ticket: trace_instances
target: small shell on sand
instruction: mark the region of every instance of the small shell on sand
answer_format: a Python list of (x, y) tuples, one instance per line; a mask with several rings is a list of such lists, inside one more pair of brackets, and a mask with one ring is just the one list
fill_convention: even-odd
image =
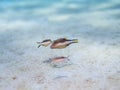
[(59, 68), (65, 66), (72, 64), (71, 63), (69, 58), (68, 57), (60, 56), (62, 57), (57, 57), (51, 58), (48, 60), (42, 62), (44, 63), (48, 63), (53, 67)]

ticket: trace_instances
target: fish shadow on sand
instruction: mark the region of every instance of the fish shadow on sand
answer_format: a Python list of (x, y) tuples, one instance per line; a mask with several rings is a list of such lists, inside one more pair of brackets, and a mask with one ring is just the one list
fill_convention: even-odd
[(72, 65), (72, 63), (69, 58), (70, 57), (59, 56), (61, 57), (57, 57), (51, 58), (47, 60), (43, 61), (43, 63), (49, 64), (51, 66), (55, 68), (60, 68), (70, 65)]

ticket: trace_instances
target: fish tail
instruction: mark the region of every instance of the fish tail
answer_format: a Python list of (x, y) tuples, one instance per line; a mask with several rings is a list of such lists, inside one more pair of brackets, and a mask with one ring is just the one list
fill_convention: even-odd
[(42, 42), (37, 42), (35, 43), (40, 44)]
[(73, 43), (78, 43), (78, 39), (73, 39), (73, 41), (72, 39)]
[(42, 45), (38, 45), (38, 49), (40, 46)]
[(38, 45), (39, 43), (38, 48), (41, 46), (41, 42), (36, 42)]

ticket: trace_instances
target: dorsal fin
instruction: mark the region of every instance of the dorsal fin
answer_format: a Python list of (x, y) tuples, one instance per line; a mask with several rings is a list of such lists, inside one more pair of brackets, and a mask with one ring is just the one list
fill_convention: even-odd
[(44, 42), (51, 41), (51, 39), (47, 39), (43, 41), (42, 40), (42, 44)]

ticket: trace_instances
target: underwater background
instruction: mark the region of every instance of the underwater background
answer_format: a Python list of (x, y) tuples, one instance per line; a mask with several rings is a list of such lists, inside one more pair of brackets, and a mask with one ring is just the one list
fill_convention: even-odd
[(99, 26), (108, 26), (112, 24), (115, 25), (117, 24), (118, 25), (120, 21), (120, 1), (118, 0), (31, 0), (33, 1), (27, 0), (0, 0), (0, 19), (1, 23), (3, 19), (3, 21), (15, 22), (13, 21), (24, 21), (22, 22), (29, 21), (34, 21), (38, 22), (42, 20), (45, 21), (56, 21), (73, 20), (79, 19), (81, 23), (90, 24), (90, 25)]
[[(120, 0), (0, 0), (0, 90), (60, 90), (120, 90)], [(78, 39), (79, 43), (71, 45), (64, 49), (51, 49), (48, 47), (43, 47), (37, 48), (38, 44), (35, 42), (39, 42), (48, 39), (55, 40), (59, 38)], [(58, 57), (60, 56), (69, 57), (70, 61), (73, 64), (60, 68), (55, 68), (48, 64), (44, 64), (43, 61), (47, 60), (54, 57)]]

